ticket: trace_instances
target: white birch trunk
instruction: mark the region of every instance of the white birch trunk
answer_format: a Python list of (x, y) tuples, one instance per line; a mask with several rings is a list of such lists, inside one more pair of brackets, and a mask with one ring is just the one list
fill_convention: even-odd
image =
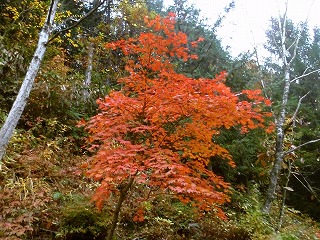
[(37, 74), (44, 56), (46, 49), (46, 45), (49, 39), (51, 33), (55, 15), (56, 13), (59, 0), (52, 0), (52, 1), (48, 10), (47, 18), (40, 33), (37, 47), (28, 69), (21, 87), (13, 105), (5, 122), (1, 128), (0, 133), (0, 164), (5, 152), (6, 148), (11, 138), (20, 118), (25, 107), (32, 88), (34, 83), (35, 78)]
[[(284, 128), (286, 116), (286, 110), (289, 97), (290, 85), (291, 85), (290, 70), (291, 65), (296, 56), (297, 49), (299, 41), (301, 37), (301, 31), (295, 40), (293, 47), (294, 47), (294, 51), (289, 61), (287, 55), (289, 52), (286, 46), (286, 35), (287, 13), (287, 8), (283, 18), (283, 23), (281, 23), (280, 16), (278, 21), (279, 25), (279, 31), (281, 31), (281, 35), (280, 56), (282, 63), (284, 71), (284, 87), (282, 96), (282, 100), (279, 115), (275, 118), (276, 128), (276, 135), (275, 158), (274, 163), (270, 173), (270, 181), (266, 197), (266, 200), (262, 210), (265, 213), (269, 214), (271, 209), (272, 203), (276, 195), (276, 189), (278, 185), (278, 181), (285, 153), (284, 150)], [(288, 3), (286, 2), (286, 8)]]
[(280, 113), (276, 120), (276, 137), (275, 156), (275, 160), (270, 175), (270, 181), (268, 189), (265, 203), (263, 209), (264, 212), (269, 214), (271, 209), (272, 203), (275, 197), (276, 191), (278, 184), (278, 180), (284, 156), (284, 151), (283, 147), (284, 143), (284, 130), (283, 130), (285, 122), (286, 114), (286, 108), (288, 100), (290, 87), (290, 79), (289, 68), (286, 68), (285, 73), (285, 84), (283, 93)]
[(89, 44), (88, 51), (88, 59), (87, 68), (85, 74), (85, 78), (83, 92), (83, 100), (87, 100), (89, 98), (90, 94), (89, 88), (90, 88), (92, 76), (93, 64), (94, 49), (94, 45), (91, 41)]

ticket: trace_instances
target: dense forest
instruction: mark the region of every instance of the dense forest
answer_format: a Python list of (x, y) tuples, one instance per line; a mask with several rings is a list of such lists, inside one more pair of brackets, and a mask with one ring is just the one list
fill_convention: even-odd
[(162, 0), (11, 0), (0, 3), (0, 239), (78, 239), (158, 240), (249, 239), (320, 239), (320, 81), (320, 28), (309, 29), (308, 22), (294, 23), (285, 11), (270, 19), (265, 46), (270, 55), (261, 63), (257, 49), (233, 57), (216, 34), (231, 10), (237, 7), (237, 1), (230, 1), (213, 25), (208, 25), (198, 9), (186, 0), (174, 0), (173, 6), (165, 6)]

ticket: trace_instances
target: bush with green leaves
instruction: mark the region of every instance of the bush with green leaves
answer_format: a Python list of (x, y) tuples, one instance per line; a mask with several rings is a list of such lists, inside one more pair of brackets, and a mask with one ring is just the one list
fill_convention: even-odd
[(77, 240), (95, 239), (100, 240), (104, 239), (107, 235), (108, 227), (111, 221), (109, 216), (105, 211), (98, 212), (96, 208), (90, 203), (89, 199), (79, 195), (77, 196), (73, 196), (68, 200), (66, 196), (62, 197), (66, 201), (65, 205), (62, 209), (62, 215), (61, 220), (59, 224), (59, 229), (57, 233), (56, 237), (60, 239)]

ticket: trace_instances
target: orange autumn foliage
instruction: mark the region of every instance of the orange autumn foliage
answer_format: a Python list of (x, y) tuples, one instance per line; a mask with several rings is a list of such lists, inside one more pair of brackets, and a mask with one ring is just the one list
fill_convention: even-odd
[[(264, 117), (270, 114), (262, 111), (262, 105), (269, 104), (268, 100), (264, 99), (257, 90), (245, 90), (240, 95), (245, 96), (246, 101), (239, 100), (239, 94), (235, 94), (224, 84), (226, 73), (222, 72), (212, 79), (192, 79), (175, 72), (172, 62), (172, 58), (186, 60), (197, 57), (189, 54), (187, 36), (183, 33), (174, 31), (175, 20), (173, 13), (165, 18), (144, 19), (150, 31), (142, 34), (138, 37), (106, 44), (106, 47), (112, 50), (121, 50), (126, 57), (127, 61), (126, 69), (129, 75), (119, 80), (123, 87), (120, 91), (113, 91), (103, 99), (97, 101), (100, 112), (87, 123), (86, 127), (90, 135), (89, 140), (96, 152), (92, 158), (87, 172), (88, 176), (101, 183), (93, 198), (100, 209), (112, 192), (117, 193), (120, 185), (126, 182), (130, 178), (134, 177), (135, 183), (163, 189), (168, 192), (173, 193), (183, 202), (193, 202), (201, 209), (205, 209), (222, 204), (229, 200), (228, 193), (229, 186), (223, 179), (207, 168), (211, 156), (219, 156), (235, 166), (228, 151), (212, 140), (212, 136), (219, 134), (219, 129), (235, 126), (241, 126), (243, 132), (259, 127), (265, 127)], [(198, 42), (192, 42), (190, 46), (196, 46)]]

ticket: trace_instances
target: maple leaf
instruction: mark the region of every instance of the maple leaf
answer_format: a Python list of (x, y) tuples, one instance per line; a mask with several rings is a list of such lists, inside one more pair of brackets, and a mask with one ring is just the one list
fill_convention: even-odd
[[(172, 62), (172, 57), (177, 57), (186, 61), (197, 56), (190, 55), (187, 45), (187, 36), (183, 33), (174, 31), (175, 17), (172, 13), (165, 17), (145, 18), (146, 26), (150, 27), (150, 32), (141, 33), (138, 37), (106, 44), (106, 47), (112, 50), (121, 50), (127, 57), (126, 67), (129, 75), (118, 80), (123, 86), (121, 90), (113, 91), (103, 99), (97, 100), (100, 112), (87, 123), (86, 128), (89, 133), (88, 143), (92, 145), (96, 151), (87, 167), (87, 175), (100, 183), (93, 197), (93, 201), (101, 208), (112, 192), (116, 194), (121, 192), (117, 186), (121, 186), (130, 179), (134, 179), (136, 184), (152, 187), (161, 188), (176, 194), (182, 203), (193, 201), (200, 210), (206, 210), (213, 207), (217, 209), (217, 216), (225, 217), (219, 206), (229, 201), (229, 184), (225, 182), (223, 178), (208, 170), (208, 165), (212, 156), (218, 156), (226, 160), (230, 166), (234, 167), (234, 163), (228, 151), (217, 143), (212, 141), (212, 136), (218, 135), (221, 129), (240, 125), (244, 133), (258, 127), (270, 129), (264, 118), (271, 114), (263, 111), (261, 105), (270, 105), (269, 101), (262, 96), (260, 90), (243, 90), (241, 95), (246, 96), (245, 100), (240, 100), (238, 94), (234, 93), (225, 84), (227, 73), (223, 71), (212, 79), (201, 78), (196, 80), (175, 72)], [(143, 210), (139, 208), (134, 218), (135, 221), (143, 221)], [(192, 46), (205, 39), (199, 38)]]

